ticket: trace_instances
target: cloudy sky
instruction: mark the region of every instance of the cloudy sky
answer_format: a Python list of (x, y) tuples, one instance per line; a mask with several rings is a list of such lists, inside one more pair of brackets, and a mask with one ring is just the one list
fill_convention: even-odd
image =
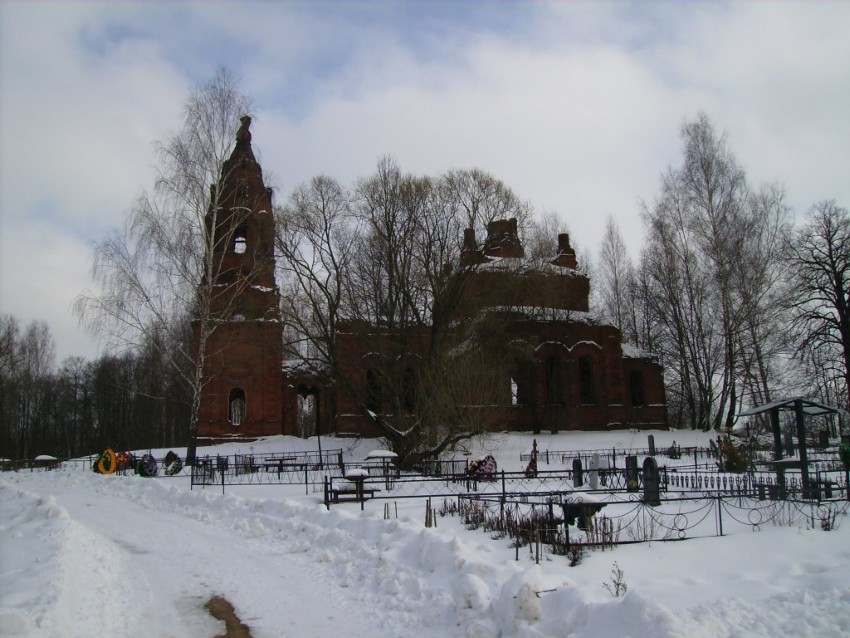
[(94, 3), (0, 0), (0, 313), (14, 315), (24, 325), (36, 319), (49, 323), (60, 359), (69, 355), (97, 356), (98, 344), (79, 327), (70, 310), (75, 297), (90, 285), (91, 243), (121, 224), (134, 197), (152, 185), (153, 140), (163, 140), (178, 128), (187, 91), (211, 78), (219, 66), (228, 66), (255, 101), (254, 146), (282, 201), (294, 186), (321, 172), (348, 184), (372, 171), (382, 155), (392, 155), (405, 171), (436, 176), (449, 169), (478, 167), (503, 180), (539, 212), (556, 212), (567, 224), (580, 251), (596, 255), (608, 215), (615, 218), (636, 257), (643, 238), (639, 203), (654, 200), (661, 172), (680, 163), (679, 126), (703, 109), (723, 133), (753, 186), (779, 182), (799, 219), (816, 200), (831, 199), (850, 207), (850, 2), (477, 2), (469, 1)]

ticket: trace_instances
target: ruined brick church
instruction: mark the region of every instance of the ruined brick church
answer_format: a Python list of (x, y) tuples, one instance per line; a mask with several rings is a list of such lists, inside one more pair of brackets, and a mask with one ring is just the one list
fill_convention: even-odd
[[(199, 437), (253, 437), (279, 434), (378, 435), (362, 406), (381, 411), (371, 395), (381, 356), (382, 336), (377, 328), (360, 323), (342, 324), (337, 335), (338, 366), (353, 385), (349, 392), (338, 392), (330, 380), (304, 370), (297, 361), (285, 360), (279, 289), (275, 279), (274, 224), (271, 189), (267, 188), (251, 147), (250, 118), (245, 117), (231, 156), (223, 165), (220, 182), (212, 187), (218, 195), (216, 214), (208, 213), (209, 230), (227, 241), (217, 242), (212, 258), (222, 265), (215, 285), (228, 293), (213, 297), (211, 312), (220, 314), (206, 344), (205, 375), (209, 380), (202, 390), (198, 429)], [(578, 271), (576, 256), (566, 235), (558, 236), (558, 253), (542, 269), (516, 268), (524, 259), (524, 250), (518, 236), (516, 220), (498, 220), (488, 225), (487, 236), (479, 247), (472, 229), (464, 233), (461, 263), (467, 270), (456, 313), (495, 313), (504, 318), (499, 347), (521, 342), (530, 356), (513, 368), (507, 368), (501, 392), (505, 415), (498, 425), (499, 430), (548, 431), (667, 427), (662, 368), (655, 357), (622, 343), (620, 330), (593, 320), (588, 313), (589, 278)], [(308, 398), (312, 423), (304, 429), (304, 401)], [(415, 373), (416, 357), (410, 356), (411, 374)]]

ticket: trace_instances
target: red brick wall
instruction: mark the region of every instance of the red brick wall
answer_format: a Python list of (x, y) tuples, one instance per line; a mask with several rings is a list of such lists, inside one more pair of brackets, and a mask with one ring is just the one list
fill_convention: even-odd
[[(517, 363), (517, 369), (522, 368), (527, 386), (524, 393), (525, 403), (503, 409), (504, 415), (494, 430), (586, 430), (633, 427), (654, 428), (667, 426), (661, 365), (649, 359), (623, 358), (619, 330), (612, 326), (589, 324), (585, 322), (509, 320), (500, 323), (497, 339), (488, 346), (506, 353), (508, 344), (522, 354), (522, 361)], [(357, 400), (344, 391), (338, 393), (332, 428), (335, 432), (374, 436), (381, 434), (361, 411), (360, 404), (365, 404), (367, 394), (366, 369), (387, 364), (396, 358), (388, 356), (387, 336), (362, 324), (359, 329), (341, 333), (337, 342), (342, 374), (352, 383)], [(587, 357), (591, 362), (594, 396), (593, 404), (582, 405), (580, 399), (579, 357)], [(554, 355), (560, 363), (560, 402), (548, 402), (546, 382), (546, 360)], [(632, 405), (629, 383), (630, 374), (636, 371), (642, 374), (644, 401), (640, 406)], [(510, 378), (505, 378), (503, 405), (510, 406)], [(410, 352), (420, 352), (427, 339), (419, 338)]]
[[(279, 323), (259, 321), (227, 322), (216, 328), (210, 337), (207, 346), (206, 371), (211, 380), (205, 385), (202, 395), (198, 432), (200, 436), (219, 436), (224, 435), (259, 436), (283, 433), (282, 414), (282, 398), (283, 378), (281, 368), (281, 336)], [(230, 391), (236, 387), (244, 390), (246, 407), (244, 423), (236, 428), (228, 420), (228, 402)]]

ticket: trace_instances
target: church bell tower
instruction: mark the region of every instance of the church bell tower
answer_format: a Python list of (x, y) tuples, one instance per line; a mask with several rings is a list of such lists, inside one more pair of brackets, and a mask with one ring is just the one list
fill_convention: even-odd
[[(218, 183), (211, 186), (210, 206), (206, 215), (206, 231), (212, 240), (202, 288), (208, 293), (210, 323), (204, 353), (204, 384), (201, 395), (198, 429), (199, 437), (253, 437), (282, 433), (282, 340), (279, 291), (275, 279), (274, 241), (275, 231), (271, 189), (265, 186), (260, 165), (256, 161), (251, 147), (250, 117), (244, 116), (236, 137), (235, 147), (229, 159), (223, 163)], [(194, 327), (197, 345), (201, 327), (197, 320)], [(205, 286), (207, 277), (212, 281), (212, 286)]]

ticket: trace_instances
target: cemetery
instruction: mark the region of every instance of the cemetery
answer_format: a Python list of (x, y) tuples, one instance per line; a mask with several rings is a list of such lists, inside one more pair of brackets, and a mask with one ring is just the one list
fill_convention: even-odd
[(432, 459), (414, 471), (400, 471), (393, 463), (393, 452), (376, 449), (360, 460), (347, 459), (342, 449), (279, 455), (239, 455), (204, 459), (191, 471), (193, 489), (237, 485), (304, 484), (304, 493), (317, 495), (325, 507), (384, 507), (385, 519), (401, 502), (425, 512), (426, 526), (437, 525), (440, 517), (458, 516), (466, 527), (508, 539), (519, 553), (522, 547), (540, 557), (541, 552), (569, 556), (572, 562), (586, 550), (605, 550), (624, 543), (674, 541), (724, 535), (735, 527), (757, 531), (766, 525), (797, 525), (829, 531), (850, 506), (849, 477), (850, 441), (820, 432), (813, 438), (806, 430), (806, 417), (833, 414), (832, 408), (798, 398), (750, 410), (749, 417), (765, 414), (777, 425), (782, 411), (801, 416), (802, 423), (786, 419), (799, 429), (768, 438), (773, 445), (764, 446), (758, 438), (739, 432), (710, 438), (707, 446), (655, 445), (656, 434), (636, 434), (646, 445), (605, 449), (568, 449), (569, 436), (549, 440), (564, 440), (564, 449), (538, 449), (537, 439), (529, 437), (530, 449), (499, 467), (494, 456)]

